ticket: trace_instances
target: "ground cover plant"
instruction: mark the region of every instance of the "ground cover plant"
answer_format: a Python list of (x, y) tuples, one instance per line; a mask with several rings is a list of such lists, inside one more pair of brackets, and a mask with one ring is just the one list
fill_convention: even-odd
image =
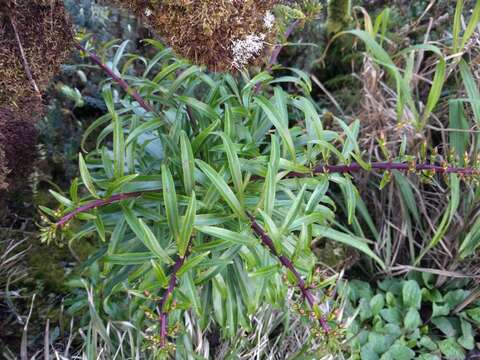
[[(329, 1), (324, 29), (326, 42), (319, 64), (332, 61), (329, 54), (343, 52), (347, 44), (361, 54), (363, 71), (358, 77), (364, 84), (358, 109), (368, 110), (359, 119), (348, 114), (315, 76), (296, 68), (276, 65), (283, 46), (268, 43), (287, 40), (305, 22), (322, 14), (316, 1), (224, 3), (221, 14), (241, 22), (238, 32), (227, 33), (228, 23), (221, 18), (192, 16), (201, 9), (211, 9), (211, 1), (199, 2), (132, 3), (133, 9), (153, 30), (161, 33), (173, 50), (157, 40), (144, 40), (145, 54), (128, 53), (129, 41), (99, 44), (83, 33), (75, 43), (79, 53), (108, 76), (100, 85), (104, 113), (85, 130), (78, 159), (78, 176), (67, 191), (59, 188), (49, 191), (59, 205), (41, 206), (40, 239), (50, 246), (67, 247), (75, 258), (84, 259), (84, 244), (96, 244), (65, 284), (69, 290), (59, 316), (72, 318), (71, 328), (47, 322), (42, 351), (45, 358), (213, 358), (318, 359), (322, 358), (401, 359), (469, 358), (477, 354), (478, 298), (476, 256), (478, 245), (478, 178), (477, 135), (470, 123), (478, 120), (476, 70), (471, 62), (480, 14), (480, 3), (476, 3), (467, 17), (462, 0), (451, 11), (453, 29), (443, 41), (421, 44), (394, 50), (389, 49), (389, 8), (374, 16), (346, 1)], [(243, 57), (235, 60), (235, 46), (260, 29), (273, 31)], [(339, 113), (326, 109), (316, 101), (315, 85), (324, 91)], [(81, 107), (84, 103), (80, 91), (63, 87), (63, 93)], [(20, 356), (26, 359), (29, 316), (25, 320)], [(188, 43), (191, 31), (204, 35), (192, 49)], [(190, 22), (179, 24), (175, 12), (187, 14)], [(182, 38), (175, 37), (179, 25), (183, 26)], [(212, 41), (220, 47), (207, 52)], [(8, 259), (0, 265), (11, 271)], [(277, 23), (267, 27), (266, 18)], [(249, 70), (247, 62), (260, 67)]]

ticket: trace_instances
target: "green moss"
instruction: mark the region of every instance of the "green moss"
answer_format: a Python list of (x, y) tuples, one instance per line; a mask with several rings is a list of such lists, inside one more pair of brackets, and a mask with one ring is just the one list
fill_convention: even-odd
[(345, 29), (351, 20), (351, 6), (352, 8), (351, 0), (330, 0), (328, 3), (328, 13), (326, 25), (327, 32), (329, 35), (333, 35)]
[[(70, 275), (76, 272), (76, 261), (67, 247), (60, 247), (51, 245), (39, 244), (33, 246), (29, 252), (27, 257), (30, 278), (35, 280), (35, 284), (29, 284), (35, 287), (41, 286), (46, 293), (52, 292), (55, 293), (67, 293), (65, 283)], [(74, 245), (76, 255), (80, 258), (81, 261), (85, 260), (88, 256), (94, 252), (95, 246), (88, 241), (81, 241)]]

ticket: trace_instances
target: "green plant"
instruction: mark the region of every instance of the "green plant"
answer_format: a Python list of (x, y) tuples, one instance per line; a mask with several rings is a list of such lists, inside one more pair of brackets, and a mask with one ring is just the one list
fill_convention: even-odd
[(421, 276), (411, 276), (411, 280), (387, 279), (378, 283), (378, 288), (373, 290), (369, 283), (353, 280), (349, 285), (349, 298), (356, 310), (356, 318), (348, 329), (349, 343), (354, 358), (369, 359), (465, 359), (467, 352), (475, 349), (475, 338), (478, 334), (477, 330), (480, 323), (480, 306), (478, 289), (471, 291), (467, 289), (468, 279), (454, 279), (439, 289), (435, 283), (435, 276), (425, 273)]
[[(326, 161), (334, 156), (346, 161), (356, 156), (355, 135), (339, 120), (349, 134), (347, 139), (323, 129), (318, 111), (308, 97), (310, 82), (302, 71), (292, 70), (293, 76), (275, 78), (264, 72), (250, 79), (247, 74), (239, 81), (228, 75), (211, 75), (172, 57), (170, 51), (151, 41), (160, 51), (152, 60), (136, 57), (146, 64), (143, 78), (126, 77), (148, 103), (147, 108), (128, 95), (121, 101), (107, 84), (104, 88), (104, 96), (109, 112), (86, 130), (85, 138), (98, 129), (98, 146), (85, 157), (80, 155), (81, 180), (73, 182), (69, 198), (52, 191), (63, 207), (56, 211), (43, 208), (47, 215), (62, 218), (52, 227), (48, 227), (44, 235), (46, 239), (60, 230), (67, 234), (70, 243), (95, 232), (106, 243), (88, 264), (86, 273), (99, 273), (94, 288), (106, 314), (113, 319), (129, 319), (139, 328), (151, 327), (154, 335), (148, 341), (159, 350), (173, 349), (166, 341), (177, 326), (183, 331), (183, 315), (186, 311), (198, 317), (201, 329), (220, 327), (223, 337), (234, 338), (239, 332), (251, 329), (251, 317), (264, 302), (279, 306), (284, 303), (288, 287), (297, 287), (296, 301), (310, 323), (311, 340), (326, 345), (318, 347), (319, 351), (335, 351), (341, 341), (342, 330), (333, 311), (323, 312), (324, 303), (334, 310), (336, 302), (321, 290), (335, 279), (320, 281), (310, 243), (316, 237), (323, 236), (351, 245), (369, 255), (381, 266), (383, 262), (372, 253), (365, 240), (331, 227), (334, 216), (335, 203), (326, 193), (332, 180), (346, 193), (345, 205), (353, 222), (357, 195), (348, 175), (320, 173), (325, 169), (320, 169), (315, 177), (288, 177), (295, 173), (310, 174), (319, 157)], [(285, 81), (297, 83), (301, 92), (291, 96), (275, 85)], [(122, 58), (123, 44), (111, 64), (114, 70)], [(84, 185), (89, 194), (81, 197), (78, 193), (79, 185)], [(72, 304), (72, 310), (82, 308), (84, 301)], [(257, 83), (263, 83), (261, 93), (256, 93)], [(72, 220), (85, 220), (83, 226)], [(184, 348), (179, 335), (177, 345)], [(304, 122), (289, 121), (304, 117)]]
[[(108, 113), (96, 121), (86, 132), (85, 138), (98, 129), (97, 147), (86, 156), (79, 155), (81, 182), (89, 193), (82, 198), (78, 193), (80, 181), (74, 181), (70, 190), (70, 199), (56, 192), (51, 192), (63, 207), (55, 211), (43, 208), (47, 216), (60, 219), (44, 229), (43, 240), (50, 240), (61, 232), (68, 234), (70, 243), (95, 232), (106, 244), (87, 264), (88, 272), (97, 274), (94, 289), (106, 315), (120, 320), (127, 315), (137, 327), (150, 326), (156, 334), (148, 338), (152, 347), (164, 352), (173, 350), (175, 345), (167, 343), (167, 338), (183, 328), (182, 317), (188, 309), (198, 318), (202, 330), (218, 326), (225, 338), (233, 338), (241, 331), (250, 331), (250, 316), (264, 303), (282, 304), (289, 283), (298, 290), (300, 308), (311, 322), (311, 340), (323, 344), (318, 351), (338, 351), (344, 330), (334, 312), (321, 310), (336, 304), (321, 290), (333, 280), (319, 281), (311, 242), (317, 238), (327, 238), (357, 249), (384, 269), (384, 263), (369, 247), (364, 237), (352, 235), (345, 227), (351, 224), (358, 230), (357, 207), (365, 221), (371, 223), (348, 173), (361, 170), (406, 171), (449, 174), (454, 182), (458, 174), (468, 176), (477, 175), (479, 170), (431, 163), (363, 162), (357, 142), (359, 123), (354, 121), (350, 126), (335, 118), (345, 135), (323, 129), (320, 114), (309, 97), (311, 85), (307, 76), (299, 70), (290, 69), (294, 76), (274, 77), (265, 71), (252, 78), (245, 72), (239, 81), (228, 75), (209, 75), (172, 57), (169, 51), (154, 41), (149, 42), (160, 50), (152, 60), (130, 55), (145, 65), (143, 77), (124, 76), (138, 89), (133, 92), (118, 69), (126, 44), (121, 44), (109, 67), (96, 55), (89, 56), (128, 93), (122, 100), (106, 85), (103, 92)], [(328, 193), (330, 181), (341, 189), (343, 203), (333, 200)], [(297, 84), (299, 93), (288, 94), (277, 84), (283, 82)], [(343, 207), (347, 220), (343, 221), (335, 218), (335, 206)], [(77, 310), (85, 304), (81, 300), (71, 307)], [(84, 225), (76, 225), (75, 220), (85, 221)], [(124, 73), (129, 69), (130, 61), (123, 68)], [(303, 310), (303, 298), (308, 306)], [(125, 300), (124, 293), (133, 297)]]
[[(462, 30), (462, 15), (464, 1), (457, 1), (450, 42), (427, 42), (413, 45), (390, 54), (383, 46), (386, 41), (390, 42), (386, 35), (390, 16), (389, 8), (382, 11), (373, 22), (368, 13), (364, 12), (364, 30), (356, 29), (337, 33), (331, 41), (347, 34), (353, 35), (365, 44), (367, 55), (376, 66), (383, 68), (388, 75), (388, 85), (396, 95), (396, 113), (397, 121), (407, 125), (413, 125), (417, 132), (422, 132), (431, 117), (434, 110), (439, 104), (442, 93), (446, 86), (448, 78), (458, 69), (462, 75), (463, 81), (477, 121), (480, 116), (478, 105), (474, 99), (473, 84), (468, 78), (469, 69), (462, 57), (470, 51), (469, 41), (474, 36), (475, 30), (480, 20), (480, 1), (477, 1), (466, 27)], [(438, 58), (431, 67), (435, 66), (434, 71), (429, 71), (428, 75), (433, 74), (426, 92), (428, 96), (424, 99), (420, 99), (414, 89), (418, 87), (419, 78), (415, 71), (419, 69), (423, 61), (425, 53), (431, 53)], [(422, 55), (415, 58), (416, 53)]]

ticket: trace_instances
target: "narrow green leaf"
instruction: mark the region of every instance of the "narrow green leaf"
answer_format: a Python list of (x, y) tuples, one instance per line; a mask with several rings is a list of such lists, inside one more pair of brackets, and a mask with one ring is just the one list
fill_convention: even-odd
[(274, 135), (271, 136), (271, 141), (270, 160), (268, 164), (267, 173), (265, 180), (264, 191), (264, 205), (263, 207), (266, 214), (271, 217), (275, 205), (277, 176), (279, 169), (280, 153), (278, 141), (277, 137)]
[(254, 246), (259, 243), (256, 239), (247, 235), (236, 232), (222, 228), (211, 226), (197, 226), (196, 229), (201, 232), (214, 237), (230, 242), (234, 244), (249, 246)]
[(422, 121), (424, 126), (425, 126), (432, 112), (435, 108), (439, 100), (442, 91), (446, 73), (446, 63), (444, 59), (440, 58), (436, 68), (434, 77), (433, 81), (428, 97), (426, 107), (424, 112)]
[(246, 219), (246, 215), (240, 203), (233, 192), (224, 180), (210, 165), (206, 163), (201, 160), (197, 159), (196, 162), (197, 165), (200, 169), (209, 179), (216, 188), (222, 197), (227, 203), (234, 212), (242, 219)]
[(112, 264), (117, 265), (130, 265), (143, 264), (153, 259), (154, 255), (149, 252), (143, 252), (141, 253), (130, 253), (118, 254), (110, 255), (105, 257), (105, 261)]
[(257, 96), (254, 101), (260, 106), (267, 117), (270, 121), (274, 125), (283, 141), (285, 147), (288, 151), (292, 160), (296, 163), (296, 153), (294, 144), (290, 132), (288, 128), (288, 124), (286, 124), (282, 121), (282, 117), (281, 115), (274, 106), (271, 101), (262, 96)]
[(208, 256), (209, 256), (210, 252), (205, 252), (205, 253), (189, 258), (181, 267), (177, 273), (178, 277), (180, 277), (184, 274), (191, 269), (192, 269), (198, 265)]
[(327, 227), (314, 225), (313, 228), (312, 235), (317, 236), (324, 237), (341, 243), (354, 248), (364, 253), (370, 257), (374, 260), (380, 265), (382, 269), (385, 269), (385, 265), (383, 261), (369, 248), (365, 241), (365, 240), (350, 234), (341, 232)]
[(129, 183), (139, 176), (139, 174), (134, 174), (130, 175), (126, 175), (122, 177), (118, 178), (111, 183), (109, 185), (107, 189), (107, 194), (111, 195), (113, 193), (118, 190), (121, 190), (122, 186)]
[(233, 143), (230, 138), (221, 132), (217, 132), (217, 135), (221, 137), (223, 141), (231, 175), (232, 180), (234, 184), (236, 192), (239, 198), (242, 198), (243, 192), (243, 183), (240, 162)]
[(191, 144), (186, 133), (182, 130), (180, 134), (180, 142), (181, 156), (183, 175), (183, 180), (186, 194), (191, 194), (194, 188), (195, 179), (194, 174), (195, 166), (193, 152)]
[(459, 64), (460, 71), (463, 82), (472, 108), (477, 125), (480, 125), (480, 104), (478, 100), (480, 99), (480, 93), (478, 89), (476, 81), (467, 63), (462, 59)]
[(134, 130), (130, 132), (126, 140), (126, 141), (125, 145), (128, 146), (134, 141), (142, 134), (150, 132), (159, 128), (162, 126), (162, 120), (159, 118), (155, 118), (153, 119), (143, 123), (135, 128)]
[(480, 1), (476, 1), (476, 4), (472, 12), (472, 14), (467, 26), (467, 27), (462, 37), (462, 41), (460, 47), (462, 49), (463, 49), (474, 33), (480, 20)]
[(99, 198), (98, 194), (96, 192), (93, 182), (93, 180), (90, 174), (84, 159), (81, 153), (79, 153), (79, 169), (83, 184), (84, 184), (93, 197), (98, 198)]
[(57, 201), (68, 208), (69, 207), (75, 207), (73, 202), (68, 199), (62, 195), (53, 190), (49, 190), (50, 193), (54, 196)]
[(179, 255), (183, 257), (187, 250), (193, 230), (195, 220), (196, 210), (196, 203), (195, 192), (192, 191), (190, 201), (183, 220), (182, 226), (180, 230), (179, 243), (177, 244), (179, 251)]
[(462, 13), (464, 4), (464, 0), (457, 0), (454, 16), (453, 31), (452, 36), (453, 34), (453, 52), (456, 53), (459, 51), (461, 38), (460, 34), (462, 25)]
[(286, 215), (283, 223), (281, 227), (280, 232), (281, 234), (285, 234), (293, 220), (298, 216), (300, 212), (300, 208), (303, 202), (303, 199), (307, 184), (304, 184), (301, 189), (292, 205), (290, 206), (289, 210)]
[(163, 195), (166, 212), (166, 215), (169, 228), (172, 235), (177, 244), (179, 243), (180, 229), (179, 213), (178, 210), (177, 199), (174, 181), (171, 173), (169, 169), (164, 165), (162, 165), (162, 173)]
[(173, 263), (173, 261), (162, 247), (150, 228), (146, 225), (142, 219), (138, 219), (130, 208), (123, 207), (123, 213), (127, 222), (129, 226), (135, 234), (150, 251), (158, 258), (162, 260), (167, 263)]

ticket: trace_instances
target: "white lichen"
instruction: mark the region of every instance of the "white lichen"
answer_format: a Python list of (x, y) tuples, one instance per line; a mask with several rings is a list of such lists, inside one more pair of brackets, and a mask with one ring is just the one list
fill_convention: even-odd
[(275, 21), (276, 20), (274, 15), (271, 11), (267, 11), (264, 17), (264, 26), (269, 30), (271, 30), (273, 28)]
[(250, 34), (243, 39), (239, 39), (232, 41), (231, 49), (233, 57), (232, 66), (238, 69), (245, 67), (253, 57), (258, 56), (263, 49), (264, 45), (265, 34)]

